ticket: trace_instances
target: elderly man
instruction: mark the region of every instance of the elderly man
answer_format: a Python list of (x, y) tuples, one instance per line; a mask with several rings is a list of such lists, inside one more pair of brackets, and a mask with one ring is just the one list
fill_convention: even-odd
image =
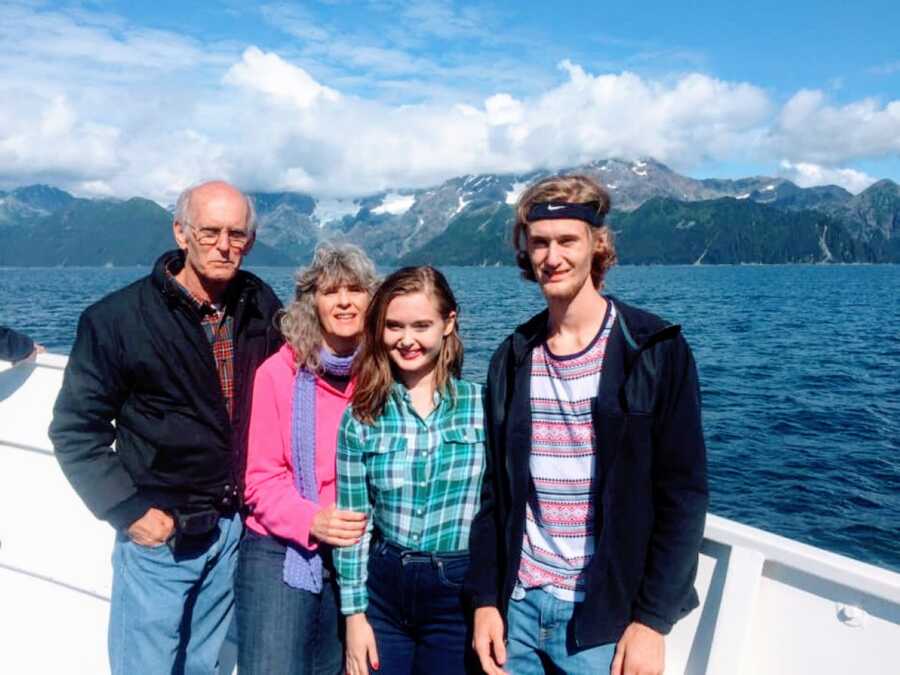
[(83, 312), (49, 431), (64, 473), (91, 511), (116, 529), (109, 638), (110, 665), (113, 673), (213, 673), (232, 615), (234, 570), (241, 531), (240, 500), (253, 375), (258, 365), (277, 349), (281, 340), (272, 321), (281, 304), (265, 282), (238, 268), (255, 241), (255, 217), (251, 201), (231, 185), (217, 180), (188, 189), (178, 199), (173, 227), (178, 249), (160, 257), (150, 275), (100, 300)]

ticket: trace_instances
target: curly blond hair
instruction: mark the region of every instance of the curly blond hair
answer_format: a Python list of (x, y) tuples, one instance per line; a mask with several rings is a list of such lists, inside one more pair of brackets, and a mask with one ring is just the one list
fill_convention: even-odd
[(594, 179), (585, 175), (574, 174), (555, 176), (543, 179), (532, 185), (520, 196), (516, 206), (516, 220), (513, 230), (513, 242), (516, 252), (516, 261), (525, 279), (531, 281), (537, 281), (527, 250), (527, 242), (528, 214), (533, 204), (547, 202), (563, 202), (581, 204), (596, 202), (598, 214), (603, 225), (590, 227), (596, 248), (591, 269), (592, 282), (597, 289), (601, 288), (607, 271), (618, 261), (614, 241), (614, 235), (604, 220), (610, 209), (611, 202), (608, 192)]
[(323, 341), (323, 334), (316, 306), (316, 289), (327, 289), (342, 285), (355, 286), (365, 289), (371, 298), (378, 284), (375, 266), (363, 250), (354, 245), (325, 242), (317, 246), (312, 260), (308, 266), (297, 271), (294, 299), (281, 314), (278, 321), (281, 333), (294, 352), (297, 366), (319, 373), (320, 365), (319, 350)]

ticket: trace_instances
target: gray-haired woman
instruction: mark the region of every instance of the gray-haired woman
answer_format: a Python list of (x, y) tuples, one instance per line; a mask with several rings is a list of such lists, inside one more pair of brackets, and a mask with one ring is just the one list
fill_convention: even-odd
[(291, 673), (335, 675), (343, 672), (343, 632), (330, 553), (331, 547), (355, 544), (365, 529), (365, 515), (335, 509), (335, 450), (338, 425), (352, 393), (351, 362), (362, 333), (364, 315), (377, 282), (374, 266), (362, 250), (354, 246), (326, 244), (318, 247), (310, 265), (298, 272), (294, 300), (283, 313), (279, 324), (287, 344), (260, 366), (255, 376), (249, 434), (245, 499), (250, 510), (240, 550), (236, 594), (239, 641), (239, 668), (242, 675)]

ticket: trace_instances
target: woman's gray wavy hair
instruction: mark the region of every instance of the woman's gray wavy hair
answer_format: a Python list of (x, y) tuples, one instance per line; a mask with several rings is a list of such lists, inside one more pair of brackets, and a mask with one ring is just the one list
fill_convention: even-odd
[(320, 367), (319, 349), (323, 341), (323, 335), (317, 311), (315, 294), (317, 289), (326, 289), (341, 285), (356, 286), (367, 290), (371, 297), (379, 283), (374, 264), (361, 248), (351, 244), (326, 242), (317, 246), (312, 260), (308, 266), (297, 271), (294, 299), (281, 314), (279, 322), (281, 332), (287, 342), (293, 349), (298, 367), (303, 367), (312, 372), (318, 372)]

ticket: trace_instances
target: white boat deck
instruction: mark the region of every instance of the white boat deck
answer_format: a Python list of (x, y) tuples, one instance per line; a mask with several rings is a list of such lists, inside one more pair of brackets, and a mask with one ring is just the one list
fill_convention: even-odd
[[(697, 583), (702, 606), (679, 624), (667, 640), (667, 675), (703, 675), (900, 673), (900, 574), (878, 568), (709, 514)], [(20, 674), (71, 673), (95, 674), (107, 672), (106, 633), (113, 533), (109, 526), (94, 519), (68, 485), (57, 464), (46, 432), (66, 358), (42, 354), (36, 364), (0, 365), (0, 673)], [(223, 653), (223, 671), (232, 670), (235, 646), (229, 643)]]

